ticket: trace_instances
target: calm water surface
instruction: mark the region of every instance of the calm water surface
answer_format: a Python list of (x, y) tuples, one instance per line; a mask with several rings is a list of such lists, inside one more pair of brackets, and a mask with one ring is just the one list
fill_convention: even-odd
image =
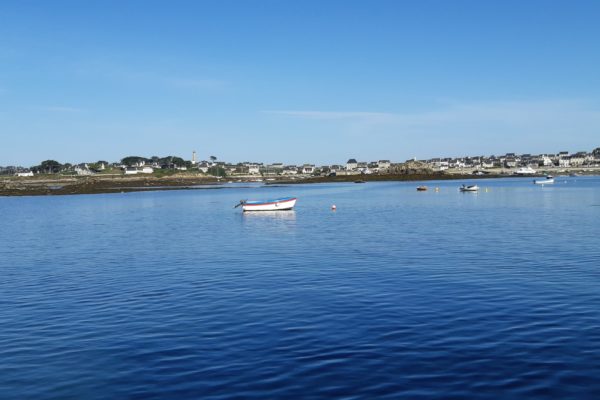
[[(555, 186), (537, 187), (528, 179), (479, 180), (480, 194), (458, 193), (459, 182), (427, 182), (430, 192), (416, 193), (417, 183), (384, 183), (316, 185), (49, 197), (0, 198), (0, 399), (109, 399), (343, 398), (347, 399), (422, 398), (600, 398), (600, 178), (558, 178)], [(246, 215), (232, 208), (240, 199), (282, 196), (299, 196), (296, 212)]]

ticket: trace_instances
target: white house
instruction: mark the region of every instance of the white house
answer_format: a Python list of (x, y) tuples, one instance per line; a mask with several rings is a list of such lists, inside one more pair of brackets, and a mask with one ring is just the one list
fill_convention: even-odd
[(140, 173), (147, 174), (151, 174), (155, 171), (154, 170), (151, 166), (143, 166), (139, 172)]
[(270, 173), (281, 173), (284, 167), (283, 163), (273, 163), (268, 165), (267, 166), (267, 171)]
[(559, 167), (566, 168), (570, 167), (570, 159), (568, 158), (561, 158), (563, 157), (559, 158)]
[(251, 174), (259, 174), (260, 172), (260, 166), (257, 164), (249, 164), (248, 167), (248, 173)]
[(577, 166), (581, 166), (585, 163), (586, 159), (586, 153), (582, 152), (580, 152), (570, 156), (570, 166), (574, 167)]
[(482, 160), (481, 164), (482, 168), (493, 168), (494, 166), (494, 160), (487, 158), (486, 158)]
[(308, 164), (304, 164), (302, 167), (301, 172), (303, 174), (310, 174), (314, 173), (315, 169), (315, 165)]
[(517, 166), (518, 161), (517, 159), (512, 157), (507, 157), (505, 161), (505, 166), (508, 168), (513, 168)]
[(138, 174), (138, 169), (134, 167), (128, 167), (124, 168), (124, 174), (127, 175), (133, 175)]
[(542, 166), (553, 166), (554, 164), (552, 158), (547, 155), (541, 155), (541, 162)]
[(448, 164), (449, 167), (452, 168), (465, 168), (465, 164), (463, 160), (461, 159), (452, 159)]
[(203, 173), (207, 173), (210, 167), (208, 163), (204, 161), (198, 164), (198, 170), (202, 172)]
[(15, 176), (20, 177), (33, 177), (34, 175), (35, 174), (31, 171), (27, 171), (29, 172), (17, 172), (15, 175)]
[(293, 165), (288, 165), (290, 166), (285, 166), (282, 173), (284, 175), (295, 175), (298, 173), (298, 169), (297, 167)]
[(378, 167), (380, 170), (387, 169), (391, 166), (391, 162), (388, 160), (379, 160), (377, 164), (378, 164)]
[(346, 170), (348, 171), (352, 171), (356, 170), (358, 166), (358, 161), (357, 163), (356, 159), (349, 159), (346, 164)]
[(75, 165), (74, 170), (77, 175), (82, 176), (86, 176), (93, 175), (93, 171), (90, 170), (88, 165), (87, 163), (83, 163), (81, 164)]

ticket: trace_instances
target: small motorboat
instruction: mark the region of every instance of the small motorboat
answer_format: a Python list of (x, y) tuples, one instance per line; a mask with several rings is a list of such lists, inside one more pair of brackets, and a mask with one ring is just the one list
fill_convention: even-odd
[(284, 197), (286, 198), (281, 198), (269, 200), (242, 200), (233, 208), (242, 207), (243, 212), (254, 211), (279, 211), (292, 210), (296, 203), (297, 198), (293, 197)]
[(515, 175), (531, 175), (536, 174), (536, 171), (529, 166), (525, 167), (522, 167), (518, 169), (515, 173)]
[(536, 184), (540, 185), (549, 184), (553, 184), (554, 182), (554, 177), (549, 175), (542, 179), (536, 179), (533, 181), (535, 185)]
[(480, 188), (476, 185), (464, 185), (464, 184), (458, 189), (462, 192), (477, 192), (479, 189)]
[(354, 181), (354, 183), (366, 183), (366, 181), (362, 180), (356, 180), (358, 181)]
[(426, 191), (428, 190), (427, 186), (418, 186), (416, 190), (419, 191)]

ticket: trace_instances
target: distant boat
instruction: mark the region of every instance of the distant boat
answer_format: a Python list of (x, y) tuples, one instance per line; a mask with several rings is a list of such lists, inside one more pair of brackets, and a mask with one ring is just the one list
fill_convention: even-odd
[(531, 175), (536, 174), (536, 171), (529, 166), (525, 167), (522, 167), (516, 170), (515, 174), (520, 175)]
[(553, 176), (546, 176), (545, 178), (541, 179), (536, 179), (532, 182), (534, 182), (534, 184), (538, 184), (542, 185), (547, 184), (552, 184), (554, 183), (554, 179)]
[(366, 183), (366, 181), (362, 180), (356, 180), (358, 181), (354, 181), (354, 183)]
[(287, 197), (285, 198), (281, 198), (269, 200), (241, 200), (234, 208), (241, 206), (244, 212), (253, 211), (278, 211), (291, 210), (296, 205), (297, 198), (293, 197)]
[(428, 190), (427, 186), (418, 186), (417, 189), (417, 191), (426, 191)]
[(462, 192), (477, 192), (479, 189), (480, 188), (476, 185), (464, 185), (464, 184), (458, 189)]

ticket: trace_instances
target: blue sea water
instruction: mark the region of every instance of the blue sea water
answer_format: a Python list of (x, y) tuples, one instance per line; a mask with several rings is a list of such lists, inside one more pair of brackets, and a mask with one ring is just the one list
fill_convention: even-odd
[[(227, 184), (223, 189), (45, 197), (0, 198), (0, 399), (156, 399), (303, 398), (378, 399), (459, 398), (472, 399), (559, 398), (600, 399), (600, 177), (557, 178), (555, 186), (534, 186), (529, 179), (481, 180), (479, 194), (458, 192), (459, 182), (427, 182), (429, 192), (417, 192), (415, 182), (239, 187)], [(232, 208), (241, 199), (271, 198), (292, 195), (299, 197), (295, 212), (248, 214)]]

